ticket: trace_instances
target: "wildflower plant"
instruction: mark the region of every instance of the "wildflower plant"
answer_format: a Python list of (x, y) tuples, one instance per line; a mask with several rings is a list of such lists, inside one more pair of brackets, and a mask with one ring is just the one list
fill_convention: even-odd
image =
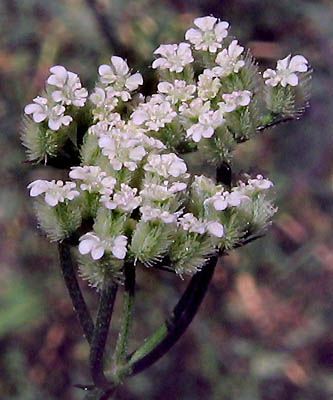
[[(159, 75), (159, 82), (154, 93), (147, 97), (140, 95), (143, 78), (139, 72), (132, 71), (122, 57), (112, 56), (109, 63), (99, 66), (96, 85), (89, 94), (77, 75), (61, 66), (52, 67), (43, 93), (26, 106), (22, 139), (30, 162), (55, 167), (64, 171), (68, 180), (37, 180), (29, 184), (30, 195), (36, 199), (35, 209), (39, 225), (51, 241), (58, 242), (62, 271), (76, 312), (90, 346), (90, 366), (93, 384), (83, 387), (91, 392), (91, 398), (107, 398), (124, 379), (147, 368), (165, 354), (184, 332), (196, 313), (212, 277), (219, 256), (259, 238), (270, 224), (276, 209), (273, 202), (272, 182), (261, 175), (252, 177), (246, 174), (236, 179), (230, 168), (235, 147), (278, 123), (299, 117), (307, 104), (310, 71), (307, 60), (301, 55), (289, 56), (277, 62), (276, 70), (268, 69), (262, 73), (253, 57), (229, 34), (230, 25), (211, 16), (194, 19), (194, 27), (188, 30), (182, 43), (160, 45), (154, 52), (156, 57), (151, 66)], [(165, 323), (134, 352), (128, 353), (131, 323), (134, 313), (135, 276), (142, 268), (159, 269), (182, 277), (193, 276), (184, 294)], [(123, 319), (114, 355), (110, 360), (107, 356), (106, 343), (113, 306), (118, 286), (124, 291)], [(92, 318), (78, 284), (77, 275), (86, 280), (98, 293), (100, 301), (95, 323)], [(192, 156), (214, 166), (217, 176), (193, 175), (187, 162)], [(73, 267), (71, 249), (78, 263), (78, 271)]]

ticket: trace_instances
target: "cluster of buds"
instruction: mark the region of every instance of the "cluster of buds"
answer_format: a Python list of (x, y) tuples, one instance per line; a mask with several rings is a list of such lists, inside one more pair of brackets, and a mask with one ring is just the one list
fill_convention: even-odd
[(58, 158), (58, 168), (64, 158), (80, 161), (63, 167), (69, 169), (70, 182), (36, 180), (28, 186), (31, 196), (37, 197), (36, 210), (40, 226), (53, 241), (69, 240), (76, 245), (82, 275), (98, 288), (102, 283), (106, 264), (117, 279), (121, 278), (123, 264), (127, 260), (150, 267), (158, 266), (167, 261), (180, 276), (197, 272), (211, 255), (242, 245), (266, 228), (276, 210), (272, 203), (270, 192), (273, 183), (259, 175), (255, 178), (245, 177), (242, 181), (222, 183), (205, 176), (193, 176), (182, 155), (186, 153), (200, 154), (200, 159), (216, 166), (231, 162), (232, 152), (237, 143), (244, 142), (280, 117), (297, 115), (306, 102), (306, 83), (309, 79), (307, 60), (302, 56), (288, 57), (278, 62), (276, 71), (269, 69), (261, 74), (252, 56), (229, 35), (229, 24), (210, 16), (194, 19), (195, 27), (188, 30), (183, 43), (160, 45), (154, 52), (157, 56), (151, 67), (160, 73), (156, 93), (146, 98), (136, 92), (144, 82), (141, 73), (131, 73), (126, 61), (117, 56), (112, 56), (109, 64), (102, 64), (98, 70), (99, 78), (90, 95), (82, 86), (79, 77), (61, 66), (52, 67), (43, 97), (37, 97), (24, 109), (26, 114), (23, 140), (30, 161), (50, 163)]

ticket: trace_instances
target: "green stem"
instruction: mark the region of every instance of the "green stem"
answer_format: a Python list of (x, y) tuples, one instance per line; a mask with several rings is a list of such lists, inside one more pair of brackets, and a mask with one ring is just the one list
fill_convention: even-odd
[(75, 310), (76, 314), (84, 332), (84, 334), (88, 342), (91, 343), (93, 335), (94, 328), (94, 324), (82, 294), (78, 283), (76, 277), (71, 255), (70, 248), (67, 244), (59, 243), (58, 246), (61, 267), (64, 279)]
[(170, 350), (170, 349), (184, 333), (196, 314), (205, 295), (210, 282), (212, 278), (217, 261), (217, 256), (213, 256), (207, 262), (200, 271), (195, 274), (191, 280), (186, 290), (169, 317), (161, 327), (150, 337), (146, 340), (144, 344), (135, 351), (129, 359), (127, 364), (123, 370), (123, 375), (133, 375), (138, 373), (149, 367)]
[(131, 331), (133, 315), (133, 310), (135, 295), (135, 267), (133, 263), (125, 263), (124, 268), (125, 279), (124, 298), (123, 318), (121, 328), (118, 337), (114, 356), (115, 366), (120, 366), (124, 364), (126, 360), (127, 354), (128, 349), (129, 337)]
[(90, 357), (90, 368), (93, 381), (96, 387), (110, 389), (113, 385), (113, 383), (107, 380), (104, 374), (104, 353), (114, 304), (118, 285), (114, 282), (106, 278), (100, 297), (94, 333), (91, 344)]

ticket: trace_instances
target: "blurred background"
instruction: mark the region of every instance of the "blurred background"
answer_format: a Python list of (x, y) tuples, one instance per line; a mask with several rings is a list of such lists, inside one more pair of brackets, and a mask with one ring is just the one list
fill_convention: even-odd
[[(333, 5), (331, 0), (276, 1), (242, 0), (112, 0), (0, 0), (0, 152), (1, 174), (0, 211), (0, 399), (32, 400), (45, 399), (80, 400), (84, 394), (73, 384), (89, 382), (88, 349), (76, 319), (59, 270), (56, 245), (49, 243), (38, 230), (26, 186), (31, 181), (42, 177), (51, 178), (53, 172), (26, 164), (24, 150), (20, 143), (20, 126), (24, 105), (39, 93), (52, 65), (63, 64), (67, 69), (77, 72), (87, 88), (93, 86), (98, 66), (114, 54), (127, 58), (131, 67), (142, 72), (146, 79), (145, 92), (150, 92), (156, 83), (151, 66), (153, 50), (160, 44), (181, 41), (193, 18), (212, 14), (231, 23), (231, 31), (257, 58), (263, 68), (275, 66), (275, 60), (290, 54), (302, 54), (309, 59), (314, 69), (311, 105), (301, 120), (280, 126), (238, 148), (234, 163), (234, 171), (248, 170), (265, 174), (275, 182), (279, 210), (272, 227), (264, 238), (232, 253), (222, 260), (200, 312), (184, 336), (168, 354), (150, 369), (128, 381), (118, 392), (116, 398), (126, 400), (208, 399), (215, 400), (325, 400), (333, 398), (333, 301), (332, 191), (333, 179)], [(140, 270), (138, 274), (138, 283), (134, 347), (156, 328), (176, 302), (186, 283), (166, 272)], [(83, 283), (89, 303), (96, 308), (96, 294)], [(116, 312), (113, 321), (117, 329), (120, 312)], [(112, 346), (115, 329), (109, 338)], [(116, 305), (121, 306), (121, 295)]]

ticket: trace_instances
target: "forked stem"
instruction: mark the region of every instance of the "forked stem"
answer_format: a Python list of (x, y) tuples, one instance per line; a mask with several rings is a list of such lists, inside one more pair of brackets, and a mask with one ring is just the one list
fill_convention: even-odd
[(192, 278), (187, 288), (171, 314), (156, 332), (146, 340), (144, 344), (140, 347), (129, 357), (128, 362), (124, 369), (123, 373), (128, 376), (137, 374), (149, 367), (170, 350), (170, 349), (184, 333), (196, 314), (205, 295), (210, 282), (212, 278), (217, 261), (217, 256), (212, 256), (202, 268), (202, 270), (196, 273)]
[(58, 245), (60, 264), (65, 282), (67, 288), (72, 301), (73, 306), (88, 343), (91, 343), (93, 336), (94, 328), (94, 324), (78, 283), (75, 272), (72, 259), (69, 245), (64, 243), (59, 243)]

